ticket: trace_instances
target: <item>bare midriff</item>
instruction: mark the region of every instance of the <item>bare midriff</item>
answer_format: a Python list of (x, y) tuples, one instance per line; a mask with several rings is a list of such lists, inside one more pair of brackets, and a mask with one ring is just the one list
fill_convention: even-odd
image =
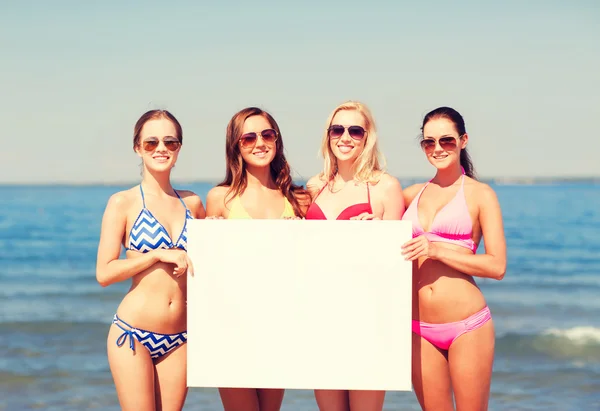
[(131, 287), (118, 308), (117, 315), (124, 321), (133, 327), (161, 334), (173, 334), (186, 331), (187, 326), (186, 305), (186, 284), (187, 278), (185, 274), (177, 278), (172, 275), (174, 265), (165, 263), (159, 262), (133, 277)]
[[(486, 306), (486, 302), (479, 288), (472, 277), (458, 271), (439, 261), (423, 257), (413, 262), (413, 319), (435, 324), (453, 322), (463, 320)], [(436, 241), (435, 246), (451, 249), (455, 251), (467, 254), (473, 254), (469, 249)]]

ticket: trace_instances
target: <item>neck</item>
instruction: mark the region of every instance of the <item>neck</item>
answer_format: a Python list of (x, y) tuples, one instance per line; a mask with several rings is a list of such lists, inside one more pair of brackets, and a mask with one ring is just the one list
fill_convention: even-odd
[(445, 169), (438, 169), (433, 181), (434, 182), (442, 187), (452, 186), (462, 175), (462, 170), (459, 164), (457, 167), (449, 167)]
[(270, 166), (257, 168), (246, 166), (247, 184), (248, 187), (264, 187), (272, 189), (276, 187), (271, 175)]
[(144, 169), (144, 176), (142, 180), (142, 183), (145, 189), (147, 189), (151, 192), (158, 194), (174, 195), (174, 190), (171, 184), (170, 179), (170, 172), (153, 172), (147, 169)]
[(353, 162), (346, 161), (342, 162), (338, 161), (337, 166), (337, 172), (334, 178), (335, 180), (342, 181), (346, 183), (354, 179)]

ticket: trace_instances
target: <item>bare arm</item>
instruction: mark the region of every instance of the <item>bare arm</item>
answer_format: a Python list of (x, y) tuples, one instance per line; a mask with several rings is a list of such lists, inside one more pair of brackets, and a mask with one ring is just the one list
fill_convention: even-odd
[(228, 189), (227, 187), (214, 187), (207, 193), (206, 202), (206, 208), (205, 217), (227, 217), (224, 215), (225, 211), (225, 196)]
[(384, 183), (383, 202), (383, 211), (382, 220), (400, 220), (404, 214), (405, 208), (404, 198), (400, 182), (395, 178), (388, 175), (383, 182)]
[(126, 220), (126, 214), (124, 210), (128, 201), (122, 193), (117, 193), (110, 198), (107, 204), (102, 221), (100, 239), (97, 256), (96, 273), (97, 280), (101, 286), (105, 287), (111, 284), (125, 280), (141, 272), (160, 260), (157, 252), (149, 252), (142, 255), (138, 258), (130, 259), (119, 259), (121, 248), (121, 244), (125, 234)]
[(490, 278), (501, 280), (505, 274), (507, 261), (506, 252), (506, 245), (502, 218), (500, 206), (496, 195), (490, 187), (486, 186), (481, 190), (480, 197), (480, 204), (479, 217), (486, 253), (469, 255), (457, 252), (446, 248), (436, 247), (434, 258), (459, 271), (474, 276)]

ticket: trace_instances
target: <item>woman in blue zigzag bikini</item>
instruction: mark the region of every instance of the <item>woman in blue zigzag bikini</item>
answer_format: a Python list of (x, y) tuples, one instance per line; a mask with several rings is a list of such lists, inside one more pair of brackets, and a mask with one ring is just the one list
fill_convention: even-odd
[[(109, 198), (103, 217), (98, 251), (96, 272), (97, 280), (103, 287), (131, 278), (131, 287), (118, 308), (108, 333), (107, 346), (108, 359), (122, 410), (182, 410), (187, 393), (186, 374), (186, 315), (186, 274), (192, 267), (186, 251), (188, 219), (205, 218), (205, 210), (200, 198), (193, 192), (173, 189), (170, 180), (171, 170), (175, 164), (182, 144), (182, 129), (176, 118), (169, 111), (151, 110), (141, 116), (134, 128), (133, 149), (143, 160), (143, 177), (140, 185), (114, 194)], [(127, 259), (119, 259), (122, 245), (127, 251)]]

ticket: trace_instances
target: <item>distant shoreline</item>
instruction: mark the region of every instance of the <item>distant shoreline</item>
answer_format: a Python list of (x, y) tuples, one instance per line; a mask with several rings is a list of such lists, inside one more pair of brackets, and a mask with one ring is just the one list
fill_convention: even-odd
[[(489, 178), (481, 178), (478, 180), (488, 184), (497, 185), (542, 185), (565, 184), (600, 184), (600, 175), (593, 177), (511, 177)], [(89, 182), (0, 182), (0, 187), (130, 187), (139, 184), (139, 181), (107, 182), (94, 182)], [(215, 180), (173, 180), (174, 185), (210, 184), (215, 185), (219, 182)], [(398, 178), (404, 186), (421, 182), (428, 181), (431, 177), (414, 177), (410, 178)], [(300, 180), (295, 182), (304, 184), (307, 182)]]

